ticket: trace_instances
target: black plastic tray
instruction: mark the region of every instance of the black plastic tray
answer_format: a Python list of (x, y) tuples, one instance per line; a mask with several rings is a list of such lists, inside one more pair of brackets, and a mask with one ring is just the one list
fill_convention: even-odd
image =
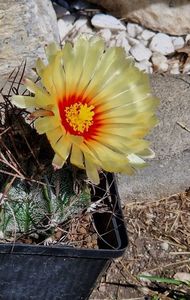
[(99, 244), (100, 249), (94, 250), (73, 248), (65, 246), (42, 246), (15, 244), (0, 244), (0, 300), (28, 300), (32, 299), (39, 300), (80, 300), (88, 298), (98, 278), (108, 265), (111, 259), (121, 256), (124, 252), (128, 244), (128, 240), (122, 215), (116, 181), (113, 174), (108, 173), (102, 177), (99, 187), (95, 187), (95, 192), (92, 196), (92, 201), (96, 201), (105, 195), (105, 187), (107, 186), (109, 190), (109, 195), (107, 194), (104, 201), (108, 204), (113, 211), (112, 218), (110, 212), (99, 213), (95, 213), (94, 216), (96, 227), (100, 235)]

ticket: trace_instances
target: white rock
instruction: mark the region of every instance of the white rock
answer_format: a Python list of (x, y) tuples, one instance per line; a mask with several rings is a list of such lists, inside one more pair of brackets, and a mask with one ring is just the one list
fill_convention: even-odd
[(174, 37), (172, 38), (172, 42), (174, 46), (175, 51), (176, 50), (179, 49), (183, 47), (185, 43), (184, 39), (181, 37)]
[(143, 44), (139, 43), (137, 44), (132, 47), (131, 46), (130, 52), (133, 57), (138, 61), (147, 60), (151, 57), (152, 53), (150, 50), (151, 49), (146, 48)]
[(74, 26), (74, 23), (73, 25), (75, 18), (75, 17), (71, 15), (67, 15), (63, 18), (65, 19), (59, 19), (58, 22), (58, 26), (60, 38), (61, 41), (70, 33)]
[(116, 39), (119, 38), (128, 38), (128, 35), (126, 31), (120, 31), (118, 34), (117, 32)]
[(150, 30), (147, 30), (147, 29), (143, 31), (141, 35), (142, 39), (144, 39), (146, 41), (150, 40), (153, 36), (155, 36), (156, 33)]
[(187, 34), (185, 38), (185, 40), (187, 43), (190, 39), (190, 34)]
[(146, 60), (142, 60), (141, 62), (136, 62), (135, 65), (139, 70), (144, 71), (147, 73), (151, 73), (153, 72), (152, 67), (152, 65), (150, 61)]
[(160, 245), (162, 249), (162, 250), (167, 251), (168, 251), (169, 247), (169, 246), (168, 242), (162, 242), (164, 243), (160, 243), (162, 244)]
[(148, 40), (143, 40), (141, 36), (137, 36), (137, 38), (145, 47), (148, 46), (149, 42)]
[(102, 14), (97, 14), (93, 16), (91, 20), (92, 25), (97, 28), (107, 28), (114, 31), (125, 30), (126, 30), (126, 28), (121, 21), (114, 17), (110, 15)]
[(84, 16), (80, 17), (74, 24), (74, 27), (77, 32), (82, 26), (87, 25), (88, 21), (89, 20), (85, 17)]
[(125, 50), (126, 54), (128, 54), (131, 47), (129, 44), (129, 43), (126, 37), (122, 36), (119, 36), (119, 34), (116, 38), (116, 46), (121, 47), (123, 47)]
[(173, 53), (175, 51), (174, 46), (170, 37), (167, 35), (163, 33), (158, 33), (153, 37), (151, 41), (150, 46), (149, 46), (152, 51), (161, 53), (165, 55), (167, 55)]
[(155, 52), (155, 54), (154, 52), (151, 58), (155, 71), (166, 72), (168, 70), (168, 66), (167, 59), (163, 54)]
[(132, 38), (128, 36), (127, 38), (130, 45), (132, 46), (136, 45), (140, 43), (139, 40)]
[(132, 23), (128, 22), (127, 27), (127, 31), (130, 37), (134, 38), (143, 31), (143, 28), (137, 24)]
[(180, 74), (179, 65), (179, 61), (174, 61), (176, 62), (173, 62), (170, 69), (170, 73), (175, 75)]
[(109, 43), (109, 47), (115, 47), (116, 45), (116, 40), (115, 39), (111, 39)]
[(94, 35), (94, 32), (91, 27), (87, 24), (84, 25), (79, 28), (79, 32), (87, 34)]
[(111, 33), (110, 29), (101, 29), (99, 32), (100, 36), (106, 41), (108, 42), (111, 38), (112, 33)]
[(190, 69), (190, 61), (189, 63), (185, 63), (183, 67), (183, 74), (188, 73), (189, 75)]

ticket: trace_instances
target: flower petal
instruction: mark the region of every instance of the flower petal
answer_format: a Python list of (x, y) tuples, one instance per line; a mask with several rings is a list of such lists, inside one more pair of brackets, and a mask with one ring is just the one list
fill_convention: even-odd
[(83, 94), (85, 90), (88, 86), (90, 82), (93, 77), (95, 72), (99, 65), (102, 57), (105, 46), (103, 40), (92, 38), (90, 41), (89, 47), (89, 51), (87, 51), (85, 60), (84, 60), (82, 72), (80, 79), (80, 83), (78, 85), (76, 89), (76, 93), (80, 95), (81, 94)]
[(61, 157), (62, 157), (64, 161), (66, 161), (70, 153), (71, 147), (72, 144), (70, 142), (67, 137), (68, 136), (62, 136), (56, 143), (53, 147), (54, 151)]
[(37, 108), (38, 107), (45, 107), (51, 104), (54, 104), (54, 99), (44, 90), (40, 88), (34, 83), (30, 80), (29, 79), (25, 79), (25, 84), (28, 89), (33, 93), (35, 94), (35, 99)]
[(136, 168), (141, 168), (146, 166), (147, 165), (145, 161), (133, 153), (127, 156), (127, 158), (128, 158), (131, 165)]
[(39, 134), (43, 134), (56, 128), (60, 126), (60, 120), (55, 116), (45, 116), (47, 117), (39, 118), (35, 121), (35, 127)]
[(62, 53), (58, 54), (60, 55), (56, 55), (53, 66), (52, 71), (53, 82), (57, 96), (58, 97), (57, 101), (59, 101), (59, 99), (62, 99), (65, 93), (66, 85), (65, 75), (62, 64)]
[(47, 132), (46, 134), (49, 141), (53, 149), (55, 145), (58, 141), (59, 139), (60, 141), (61, 137), (65, 136), (66, 132), (63, 128), (63, 127), (60, 126), (57, 128)]
[(16, 95), (12, 97), (12, 102), (11, 100), (12, 104), (13, 104), (20, 108), (26, 108), (35, 107), (35, 99), (34, 97), (26, 96)]
[(82, 152), (78, 146), (74, 145), (72, 145), (71, 155), (70, 158), (70, 162), (74, 165), (79, 167), (80, 168), (84, 168), (84, 157)]
[(62, 157), (57, 154), (55, 154), (53, 159), (52, 164), (56, 170), (57, 169), (58, 169), (62, 168), (65, 163), (65, 161)]
[(59, 46), (55, 42), (51, 42), (53, 43), (48, 44), (45, 48), (46, 55), (49, 63), (53, 63), (52, 62), (59, 51), (61, 51)]
[(42, 60), (43, 59), (38, 58), (36, 62), (36, 70), (38, 75), (42, 78), (44, 69), (46, 68), (46, 66)]
[(91, 182), (97, 185), (98, 185), (100, 181), (99, 176), (99, 175), (96, 165), (87, 157), (85, 157), (85, 163), (86, 171), (87, 175)]

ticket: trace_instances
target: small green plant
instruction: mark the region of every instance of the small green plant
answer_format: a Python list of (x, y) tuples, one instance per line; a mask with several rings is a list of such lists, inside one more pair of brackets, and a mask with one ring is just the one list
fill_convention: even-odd
[[(45, 177), (47, 183), (41, 184), (34, 183), (30, 185), (23, 181), (16, 180), (7, 193), (4, 201), (1, 207), (0, 222), (0, 229), (5, 237), (11, 235), (15, 231), (24, 234), (35, 231), (46, 234), (51, 232), (60, 224), (64, 222), (77, 213), (89, 205), (90, 201), (90, 192), (88, 188), (84, 189), (77, 194), (73, 189), (71, 171), (67, 166), (61, 170), (54, 173), (50, 180), (48, 180), (48, 176)], [(56, 181), (56, 178), (62, 178), (61, 182)], [(55, 192), (57, 187), (57, 193)]]
[[(170, 286), (165, 288), (160, 289), (160, 290), (164, 291), (164, 292), (163, 299), (160, 292), (159, 294), (161, 295), (155, 295), (151, 296), (151, 300), (160, 300), (165, 299), (164, 296), (165, 298), (167, 295), (167, 299), (182, 300), (189, 300), (190, 298), (189, 292), (186, 293), (185, 291), (178, 290), (177, 291), (176, 286), (179, 286), (186, 285), (189, 289), (190, 285), (190, 281), (184, 280), (175, 279), (171, 278), (161, 277), (152, 275), (143, 275), (143, 274), (138, 276), (139, 279), (146, 279), (157, 284), (160, 283), (165, 284)], [(157, 289), (159, 292), (159, 287), (157, 285)]]

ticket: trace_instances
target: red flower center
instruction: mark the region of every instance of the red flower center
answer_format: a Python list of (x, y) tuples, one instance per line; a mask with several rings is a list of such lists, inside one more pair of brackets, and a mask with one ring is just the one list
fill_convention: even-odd
[(82, 99), (82, 97), (77, 97), (74, 95), (69, 97), (69, 99), (63, 99), (58, 103), (59, 111), (63, 127), (67, 130), (66, 131), (73, 135), (83, 136), (86, 140), (92, 139), (97, 133), (98, 129), (101, 125), (99, 121), (98, 120), (98, 115), (96, 112), (96, 108), (93, 106), (88, 104), (90, 100), (86, 99)]

